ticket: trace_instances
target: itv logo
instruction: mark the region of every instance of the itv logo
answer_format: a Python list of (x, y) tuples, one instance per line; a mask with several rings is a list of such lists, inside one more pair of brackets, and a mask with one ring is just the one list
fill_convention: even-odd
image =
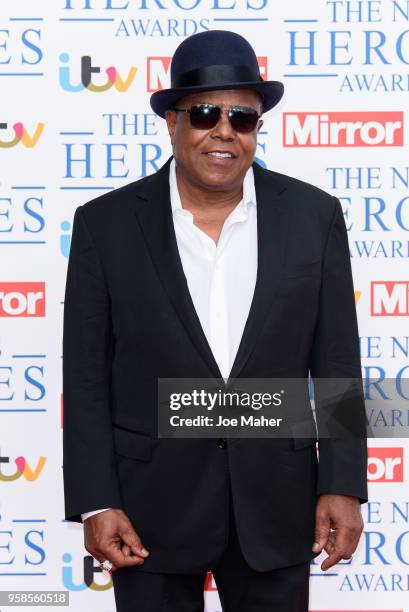
[(133, 66), (130, 67), (126, 76), (122, 77), (118, 70), (115, 66), (111, 66), (105, 69), (107, 77), (106, 81), (100, 84), (93, 83), (93, 75), (102, 73), (99, 66), (93, 65), (91, 57), (87, 55), (81, 56), (80, 63), (80, 78), (78, 83), (72, 83), (70, 76), (71, 70), (69, 64), (71, 56), (67, 53), (61, 53), (59, 57), (61, 64), (59, 71), (59, 79), (61, 87), (66, 91), (71, 93), (75, 93), (87, 90), (93, 92), (104, 92), (114, 87), (118, 93), (122, 93), (127, 92), (134, 80), (137, 72), (137, 68)]
[[(35, 147), (43, 131), (45, 124), (41, 122), (38, 122), (31, 135), (22, 122), (15, 122), (12, 127), (14, 133), (10, 138), (5, 140), (0, 137), (0, 148), (11, 148), (21, 143), (24, 147), (29, 148)], [(0, 122), (0, 130), (6, 130), (10, 129), (7, 122)]]
[(43, 456), (38, 457), (37, 463), (34, 468), (30, 465), (24, 456), (19, 456), (14, 459), (15, 466), (16, 468), (14, 472), (10, 473), (4, 473), (2, 466), (6, 465), (10, 465), (10, 456), (2, 456), (0, 453), (0, 482), (9, 482), (14, 481), (22, 477), (29, 482), (33, 482), (37, 480), (43, 470), (47, 458)]

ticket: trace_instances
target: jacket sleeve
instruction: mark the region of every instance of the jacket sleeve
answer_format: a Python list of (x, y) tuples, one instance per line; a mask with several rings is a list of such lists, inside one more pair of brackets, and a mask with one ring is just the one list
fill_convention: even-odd
[[(362, 383), (358, 328), (352, 273), (349, 250), (347, 231), (340, 201), (334, 197), (335, 208), (324, 251), (323, 272), (318, 315), (314, 336), (310, 364), (310, 372), (314, 382), (314, 389), (318, 388), (315, 379), (333, 379), (354, 380)], [(361, 503), (368, 501), (367, 482), (367, 451), (365, 403), (361, 395), (351, 396), (349, 405), (344, 402), (343, 408), (353, 409), (355, 422), (360, 423), (360, 435), (337, 437), (328, 435), (328, 416), (323, 414), (324, 409), (316, 392), (315, 403), (319, 443), (319, 460), (317, 494), (340, 494), (358, 497)], [(320, 438), (320, 424), (326, 418), (325, 437)]]
[(100, 260), (91, 235), (84, 218), (83, 205), (75, 210), (66, 281), (63, 327), (63, 464), (65, 511), (65, 520), (81, 522), (81, 514), (100, 508), (122, 508), (119, 485), (115, 467), (110, 398), (111, 363), (114, 347), (110, 310), (110, 300)]

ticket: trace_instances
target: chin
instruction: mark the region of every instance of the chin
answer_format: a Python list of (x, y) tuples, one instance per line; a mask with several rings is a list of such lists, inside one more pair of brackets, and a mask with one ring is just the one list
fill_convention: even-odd
[(206, 178), (203, 182), (204, 185), (209, 188), (210, 187), (216, 187), (214, 188), (221, 187), (219, 188), (227, 187), (231, 185), (233, 181), (231, 179), (227, 181), (227, 177), (214, 176), (212, 177), (206, 177)]
[(203, 172), (202, 177), (206, 183), (208, 181), (213, 183), (218, 182), (222, 183), (225, 182), (230, 182), (234, 181), (237, 177), (230, 171), (222, 169), (216, 171), (208, 172)]

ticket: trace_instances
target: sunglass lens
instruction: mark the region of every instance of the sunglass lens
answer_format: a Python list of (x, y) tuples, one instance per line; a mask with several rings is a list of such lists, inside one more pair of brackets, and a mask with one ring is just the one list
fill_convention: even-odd
[(207, 130), (213, 128), (217, 123), (219, 119), (220, 115), (220, 108), (216, 106), (208, 105), (193, 105), (190, 109), (190, 119), (192, 127), (199, 129)]
[(250, 110), (245, 110), (235, 109), (230, 112), (230, 121), (232, 126), (235, 131), (242, 133), (248, 133), (254, 130), (257, 124), (259, 118), (257, 112)]

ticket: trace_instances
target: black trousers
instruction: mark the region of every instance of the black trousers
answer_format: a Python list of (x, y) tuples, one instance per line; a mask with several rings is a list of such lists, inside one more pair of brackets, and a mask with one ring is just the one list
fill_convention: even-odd
[[(308, 612), (310, 562), (266, 572), (257, 572), (249, 567), (242, 554), (237, 533), (230, 494), (230, 528), (227, 548), (217, 567), (209, 568), (212, 572), (217, 586), (223, 612)], [(112, 575), (117, 612), (204, 612), (204, 584), (206, 573), (196, 574), (162, 574), (138, 571), (131, 567), (118, 569)]]

